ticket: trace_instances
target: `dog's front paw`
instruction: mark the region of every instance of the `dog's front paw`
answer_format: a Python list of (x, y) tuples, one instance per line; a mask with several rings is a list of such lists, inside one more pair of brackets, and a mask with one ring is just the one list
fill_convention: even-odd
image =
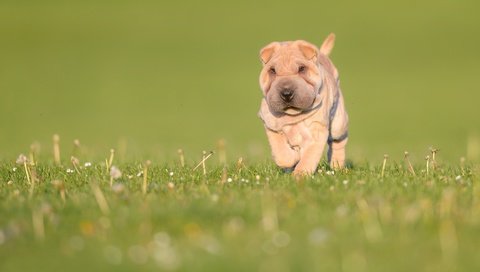
[(298, 162), (299, 160), (299, 156), (296, 152), (291, 154), (274, 156), (274, 160), (277, 166), (278, 166), (283, 169), (293, 169)]

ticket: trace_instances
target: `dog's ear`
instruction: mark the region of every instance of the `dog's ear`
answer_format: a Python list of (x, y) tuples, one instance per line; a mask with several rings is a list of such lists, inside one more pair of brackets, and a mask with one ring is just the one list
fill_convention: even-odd
[(279, 47), (279, 43), (277, 42), (273, 42), (264, 47), (260, 50), (260, 59), (264, 65), (265, 64), (268, 63), (276, 49)]
[(326, 39), (325, 39), (320, 48), (320, 53), (325, 55), (328, 56), (329, 56), (334, 46), (335, 42), (335, 35), (334, 33), (330, 33)]
[(299, 40), (298, 42), (297, 40), (298, 46), (299, 48), (305, 57), (310, 60), (314, 58), (318, 55), (318, 49), (316, 46), (305, 41)]

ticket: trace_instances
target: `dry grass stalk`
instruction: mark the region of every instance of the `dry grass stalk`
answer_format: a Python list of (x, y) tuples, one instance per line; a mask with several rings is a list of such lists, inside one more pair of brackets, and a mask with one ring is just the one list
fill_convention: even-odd
[(382, 166), (381, 177), (383, 178), (384, 176), (386, 165), (388, 157), (389, 157), (387, 153), (386, 155), (385, 153), (383, 162)]
[(426, 159), (426, 173), (427, 177), (429, 175), (430, 163), (430, 156), (427, 155), (425, 159)]
[(180, 164), (182, 168), (185, 167), (185, 162), (184, 153), (182, 149), (178, 149), (177, 152), (179, 156), (180, 162)]
[(54, 134), (53, 137), (53, 146), (54, 160), (55, 164), (59, 165), (61, 164), (60, 151), (60, 137), (58, 134)]
[(103, 193), (96, 182), (91, 182), (93, 183), (90, 183), (92, 191), (95, 197), (97, 203), (101, 211), (104, 215), (108, 215), (110, 211), (107, 201)]
[(205, 152), (202, 159), (195, 167), (194, 167), (192, 171), (194, 171), (200, 167), (200, 166), (204, 165), (206, 160), (210, 158), (214, 153), (215, 152), (211, 151), (210, 152), (209, 154), (205, 156)]
[(436, 170), (437, 166), (436, 157), (436, 155), (440, 149), (432, 148), (430, 148), (431, 154), (432, 163), (431, 161), (432, 169), (435, 170)]
[(152, 161), (148, 160), (144, 163), (143, 168), (143, 176), (142, 193), (145, 195), (147, 193), (148, 177), (148, 168), (151, 164), (151, 162)]
[(412, 165), (409, 159), (409, 154), (406, 150), (404, 153), (404, 158), (407, 164), (409, 172), (414, 176), (416, 176), (416, 174)]
[(78, 175), (79, 174), (80, 176), (79, 163), (79, 159), (73, 156), (71, 156), (71, 161), (74, 168)]

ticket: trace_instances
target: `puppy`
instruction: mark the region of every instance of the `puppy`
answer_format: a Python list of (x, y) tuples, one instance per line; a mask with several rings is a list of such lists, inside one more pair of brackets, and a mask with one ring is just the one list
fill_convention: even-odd
[(320, 48), (303, 40), (270, 43), (260, 51), (260, 58), (263, 64), (259, 81), (264, 97), (261, 102), (259, 116), (263, 121), (264, 125), (275, 163), (281, 168), (292, 169), (294, 175), (298, 176), (314, 174), (324, 151), (325, 144), (329, 145), (328, 158), (331, 168), (344, 168), (345, 160), (345, 148), (348, 138), (348, 118), (339, 84), (338, 72), (329, 57), (334, 45), (335, 36), (332, 32), (325, 40)]

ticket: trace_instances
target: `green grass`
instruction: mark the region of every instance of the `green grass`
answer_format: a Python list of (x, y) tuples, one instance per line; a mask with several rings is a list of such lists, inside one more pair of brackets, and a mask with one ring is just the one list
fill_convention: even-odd
[[(323, 164), (315, 176), (298, 182), (269, 163), (238, 166), (234, 164), (227, 166), (227, 181), (222, 184), (222, 170), (213, 157), (207, 165), (207, 176), (202, 175), (202, 170), (192, 171), (193, 164), (183, 168), (174, 160), (164, 165), (153, 163), (148, 172), (148, 194), (142, 195), (142, 162), (126, 162), (117, 166), (124, 173), (114, 184), (114, 190), (109, 185), (109, 177), (104, 163), (93, 162), (91, 167), (80, 166), (80, 174), (66, 170), (73, 169), (69, 163), (59, 166), (41, 162), (35, 168), (40, 181), (32, 193), (22, 167), (11, 162), (0, 163), (0, 271), (134, 271), (143, 270), (200, 271), (477, 271), (480, 267), (478, 250), (480, 221), (480, 194), (478, 165), (440, 164), (427, 175), (424, 165), (416, 165), (416, 177), (412, 175), (403, 164), (389, 161), (383, 179), (381, 175), (381, 162), (374, 164), (359, 164), (346, 171), (331, 172)], [(100, 209), (91, 187), (93, 183), (98, 184), (108, 204), (108, 212)], [(61, 198), (59, 189), (52, 184), (53, 179), (63, 181), (66, 193), (65, 203)], [(43, 219), (44, 239), (41, 231), (35, 232), (33, 216)]]
[[(480, 80), (479, 0), (445, 1), (317, 1), (221, 1), (83, 0), (61, 1), (3, 0), (0, 6), (0, 271), (170, 270), (185, 271), (475, 271), (479, 270), (480, 191), (478, 184), (480, 153)], [(261, 122), (256, 115), (261, 97), (258, 82), (258, 50), (271, 41), (304, 39), (319, 45), (329, 32), (336, 32), (337, 42), (331, 57), (339, 70), (345, 102), (351, 119), (347, 157), (355, 163), (351, 170), (328, 175), (325, 170), (299, 184), (266, 161), (270, 153)], [(226, 175), (233, 181), (219, 185), (222, 175), (216, 155), (207, 162), (208, 174), (190, 170), (200, 159), (202, 150), (214, 150), (219, 139), (225, 139), (230, 163), (243, 156), (246, 166), (239, 171), (233, 162)], [(80, 139), (81, 174), (66, 172), (72, 165), (66, 160), (62, 167), (54, 166), (49, 152), (53, 133), (61, 134), (62, 156), (73, 150), (72, 140)], [(32, 192), (22, 167), (14, 164), (13, 158), (36, 142), (42, 143), (37, 171), (40, 182)], [(124, 174), (112, 191), (103, 161), (110, 148), (116, 148), (115, 164)], [(440, 168), (425, 174), (425, 158), (431, 145), (440, 148)], [(147, 196), (142, 194), (140, 174), (144, 160), (152, 159)], [(102, 212), (91, 189), (96, 182), (106, 197), (110, 213)], [(403, 153), (408, 150), (418, 176), (413, 177), (404, 166)], [(184, 148), (188, 167), (178, 167), (176, 149)], [(391, 154), (384, 179), (379, 176), (384, 153)], [(65, 204), (53, 183), (54, 179), (63, 182), (66, 190)], [(459, 158), (465, 157), (468, 163), (462, 171)], [(43, 216), (45, 237), (40, 237)], [(94, 164), (89, 168), (82, 167), (87, 160)]]

